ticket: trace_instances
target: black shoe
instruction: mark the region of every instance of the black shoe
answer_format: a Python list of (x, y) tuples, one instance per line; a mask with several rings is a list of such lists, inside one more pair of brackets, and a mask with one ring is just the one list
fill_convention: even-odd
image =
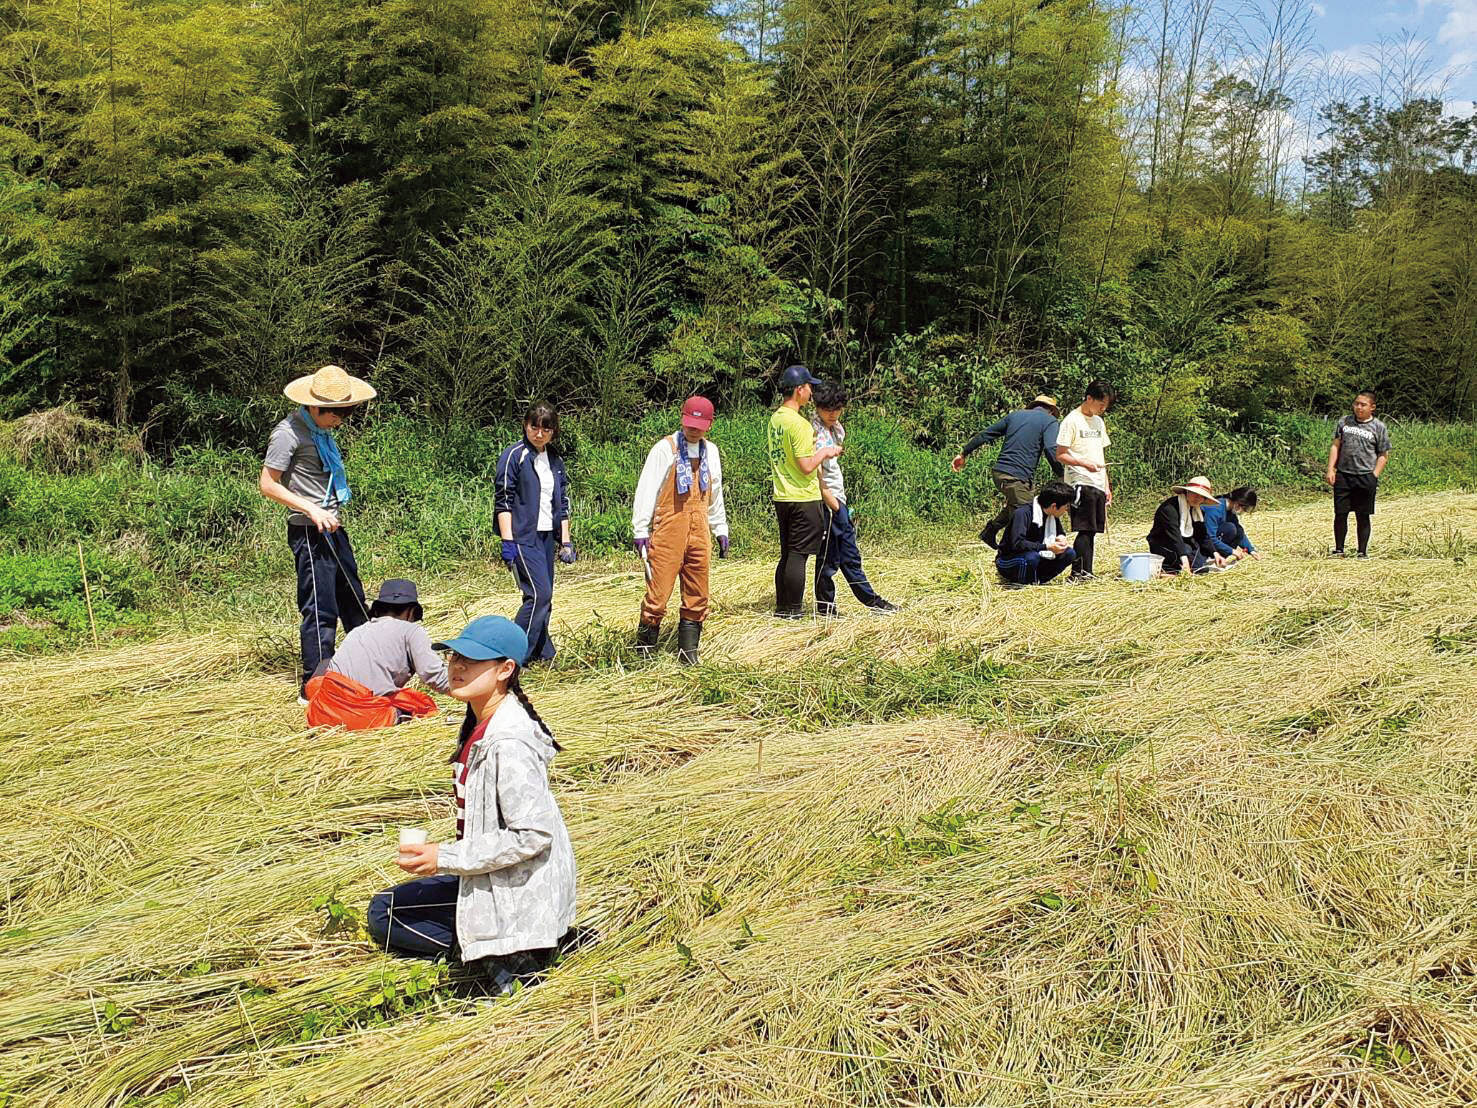
[(867, 604), (868, 609), (876, 613), (884, 615), (890, 615), (900, 611), (899, 606), (879, 597), (874, 601)]
[(638, 655), (645, 658), (649, 658), (654, 655), (657, 645), (660, 626), (642, 623), (638, 625), (635, 648)]
[(678, 658), (681, 663), (687, 665), (695, 665), (699, 660), (699, 645), (703, 626), (701, 622), (683, 619), (679, 621), (678, 632)]
[(1357, 552), (1356, 557), (1360, 559), (1368, 559), (1368, 553), (1362, 550)]
[(1346, 556), (1344, 550), (1341, 548), (1335, 548), (1330, 551), (1329, 556), (1331, 557), (1342, 558)]
[(817, 603), (816, 608), (816, 614), (818, 618), (839, 618), (839, 611), (837, 607), (834, 603)]
[(772, 613), (773, 618), (786, 621), (799, 621), (805, 619), (805, 613), (802, 609), (786, 610), (777, 610)]
[(998, 534), (999, 528), (993, 525), (988, 525), (979, 533), (979, 539), (992, 549), (998, 549)]

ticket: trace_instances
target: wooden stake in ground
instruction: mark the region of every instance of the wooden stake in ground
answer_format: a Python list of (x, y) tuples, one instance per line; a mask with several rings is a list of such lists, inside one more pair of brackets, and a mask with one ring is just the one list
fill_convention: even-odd
[(99, 636), (90, 593), (90, 588), (86, 570), (82, 544), (79, 539), (77, 543), (77, 550), (86, 604), (94, 647), (100, 646)]

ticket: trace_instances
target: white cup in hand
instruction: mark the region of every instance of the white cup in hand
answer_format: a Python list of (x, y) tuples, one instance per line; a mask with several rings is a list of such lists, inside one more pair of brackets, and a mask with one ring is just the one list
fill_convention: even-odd
[(400, 828), (399, 833), (399, 846), (403, 847), (415, 845), (422, 845), (428, 842), (428, 833), (424, 830), (416, 828)]

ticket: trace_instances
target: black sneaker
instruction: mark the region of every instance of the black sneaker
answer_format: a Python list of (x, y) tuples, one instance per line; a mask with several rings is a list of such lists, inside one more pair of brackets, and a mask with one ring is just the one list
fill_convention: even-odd
[(1357, 559), (1367, 559), (1369, 556), (1366, 551), (1358, 551), (1356, 555)]
[(836, 605), (832, 603), (818, 603), (816, 607), (816, 614), (818, 618), (826, 618), (830, 619), (839, 618), (839, 611)]
[(866, 605), (868, 609), (878, 614), (885, 615), (890, 615), (894, 614), (900, 610), (898, 605), (892, 603), (882, 598), (878, 599)]
[(775, 610), (772, 614), (773, 618), (785, 621), (799, 621), (805, 619), (805, 614), (803, 610), (797, 609), (795, 610)]
[(1328, 555), (1331, 557), (1342, 558), (1346, 556), (1344, 550), (1341, 548), (1333, 548)]

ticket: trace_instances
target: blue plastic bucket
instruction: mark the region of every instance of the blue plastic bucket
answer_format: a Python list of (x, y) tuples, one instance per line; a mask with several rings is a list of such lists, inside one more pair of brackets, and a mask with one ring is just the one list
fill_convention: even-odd
[(1148, 581), (1161, 571), (1163, 560), (1162, 556), (1145, 552), (1120, 555), (1120, 572), (1123, 579), (1130, 581)]

